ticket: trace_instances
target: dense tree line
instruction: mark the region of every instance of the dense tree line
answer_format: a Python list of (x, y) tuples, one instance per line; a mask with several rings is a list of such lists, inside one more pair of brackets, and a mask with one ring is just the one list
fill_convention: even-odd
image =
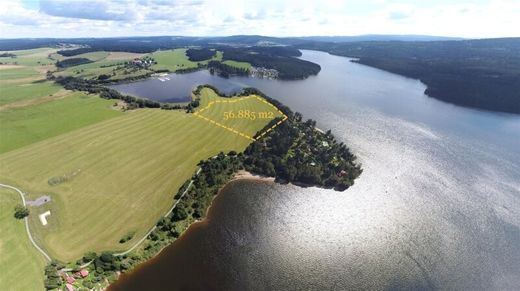
[[(276, 177), (277, 180), (300, 184), (330, 188), (340, 191), (347, 189), (361, 173), (361, 167), (355, 163), (355, 157), (343, 143), (338, 143), (330, 132), (323, 133), (315, 128), (315, 122), (311, 120), (302, 122), (300, 113), (295, 113), (293, 118), (279, 125), (266, 137), (252, 143), (244, 152), (244, 166), (246, 170), (262, 175)], [(275, 119), (267, 126), (271, 126), (280, 119)]]
[(9, 53), (0, 53), (0, 57), (8, 57), (15, 58), (16, 56), (15, 54)]
[(209, 61), (207, 65), (207, 67), (211, 74), (216, 74), (222, 77), (227, 78), (231, 76), (248, 76), (249, 72), (250, 71), (246, 68), (241, 68), (233, 66), (228, 65), (219, 61)]
[(197, 62), (207, 60), (211, 58), (216, 54), (216, 50), (207, 48), (191, 48), (186, 51), (187, 56), (190, 61)]
[(489, 110), (516, 113), (520, 113), (520, 38), (506, 38), (504, 39), (466, 40), (450, 41), (410, 42), (387, 41), (383, 42), (333, 43), (323, 43), (315, 42), (301, 45), (301, 47), (326, 51), (332, 54), (358, 58), (357, 62), (413, 78), (419, 79), (428, 86), (425, 92), (428, 96), (459, 105)]
[(59, 68), (66, 68), (74, 66), (82, 65), (83, 64), (92, 63), (93, 61), (89, 59), (85, 58), (69, 58), (71, 59), (66, 59), (61, 61), (57, 61), (55, 65)]
[(274, 69), (278, 71), (278, 77), (281, 79), (303, 79), (309, 76), (318, 74), (321, 69), (321, 67), (317, 64), (290, 56), (285, 53), (281, 55), (275, 55), (274, 52), (280, 52), (281, 48), (277, 47), (272, 48), (268, 47), (262, 47), (246, 48), (240, 47), (222, 46), (217, 49), (223, 51), (223, 60), (231, 60), (250, 63), (252, 66), (259, 67), (263, 67), (269, 69)]

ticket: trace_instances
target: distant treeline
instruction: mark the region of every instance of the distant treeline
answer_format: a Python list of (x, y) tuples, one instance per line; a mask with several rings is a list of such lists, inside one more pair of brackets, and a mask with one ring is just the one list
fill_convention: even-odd
[(216, 51), (208, 48), (191, 48), (186, 51), (187, 56), (190, 61), (197, 62), (207, 60), (213, 57), (216, 53)]
[(212, 61), (208, 62), (207, 67), (212, 74), (215, 73), (220, 76), (226, 78), (230, 77), (231, 76), (246, 76), (249, 74), (249, 70), (245, 68), (240, 68), (233, 66), (228, 65), (219, 61)]
[(90, 63), (94, 62), (93, 61), (89, 59), (85, 58), (69, 58), (71, 59), (66, 59), (61, 61), (57, 61), (55, 65), (59, 68), (66, 68), (79, 65)]
[(428, 86), (425, 93), (430, 96), (448, 102), (464, 106), (488, 110), (515, 113), (520, 113), (520, 38), (506, 38), (499, 39), (419, 42), (400, 42), (394, 41), (376, 42), (340, 43), (330, 43), (316, 42), (299, 45), (303, 48), (322, 50), (336, 55), (360, 58), (357, 62), (409, 77), (419, 79)]

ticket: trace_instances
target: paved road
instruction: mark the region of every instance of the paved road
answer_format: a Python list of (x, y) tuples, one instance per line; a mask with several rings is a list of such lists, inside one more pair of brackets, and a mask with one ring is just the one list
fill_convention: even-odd
[[(51, 258), (44, 250), (40, 248), (34, 240), (30, 232), (29, 226), (28, 223), (28, 219), (26, 216), (24, 219), (26, 232), (33, 246), (50, 262)], [(22, 200), (24, 208), (26, 206), (26, 202), (25, 200), (24, 193), (19, 189), (15, 187), (9, 185), (3, 184), (0, 183), (0, 187), (2, 187), (14, 190), (19, 193), (20, 196)]]

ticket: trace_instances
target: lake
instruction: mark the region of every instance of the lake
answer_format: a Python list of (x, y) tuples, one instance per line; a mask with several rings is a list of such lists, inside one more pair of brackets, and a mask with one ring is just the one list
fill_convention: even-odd
[(445, 289), (460, 290), (514, 290), (520, 285), (520, 116), (487, 112), (463, 108), (438, 101), (423, 95), (425, 87), (421, 82), (351, 62), (346, 58), (313, 51), (303, 51), (302, 58), (320, 64), (323, 70), (317, 75), (301, 81), (286, 81), (238, 78), (223, 79), (201, 72), (181, 75), (187, 80), (186, 88), (192, 88), (202, 81), (189, 76), (204, 76), (203, 82), (217, 80), (225, 83), (224, 87), (234, 91), (239, 86), (254, 86), (309, 118), (315, 119), (320, 128), (329, 129), (358, 155), (364, 171), (353, 187), (344, 192), (241, 180), (228, 184), (215, 199), (205, 221), (192, 225), (184, 235), (155, 258), (141, 265), (111, 286), (111, 290), (184, 290), (189, 289), (222, 290), (297, 290), (396, 289), (429, 290)]

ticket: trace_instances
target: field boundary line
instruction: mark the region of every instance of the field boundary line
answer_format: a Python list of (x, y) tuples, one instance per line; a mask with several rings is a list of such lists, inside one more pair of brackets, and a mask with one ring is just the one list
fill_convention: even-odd
[[(288, 119), (287, 115), (285, 114), (277, 107), (263, 98), (256, 95), (249, 96), (239, 97), (233, 100), (220, 100), (210, 101), (207, 105), (196, 112), (193, 113), (195, 116), (212, 124), (225, 129), (229, 131), (245, 138), (252, 141), (256, 141)], [(252, 137), (244, 133), (240, 132), (235, 129), (222, 124), (214, 120), (202, 115), (202, 113), (210, 108), (213, 104), (220, 103), (234, 103), (254, 98), (255, 98), (271, 107), (281, 115), (283, 116), (283, 119), (279, 121), (275, 124), (260, 134), (255, 138)]]
[[(28, 223), (28, 218), (24, 217), (25, 226), (26, 232), (32, 244), (49, 262), (52, 261), (51, 257), (41, 248), (40, 248), (34, 240), (30, 232), (29, 226)], [(8, 185), (0, 183), (0, 187), (9, 188), (7, 189), (15, 190), (20, 196), (22, 200), (24, 208), (25, 206), (26, 208), (26, 203), (25, 199), (24, 194), (21, 190), (15, 187)]]
[[(119, 253), (115, 253), (112, 255), (117, 256), (123, 256), (129, 253), (139, 246), (142, 242), (143, 243), (146, 239), (157, 227), (155, 224), (146, 234), (129, 249), (123, 252)], [(163, 216), (163, 217), (167, 217), (175, 208), (185, 195), (191, 187), (193, 184), (193, 179), (191, 179), (190, 182), (185, 190), (172, 206)], [(196, 176), (201, 172), (201, 168), (199, 168), (196, 173), (195, 176)]]

